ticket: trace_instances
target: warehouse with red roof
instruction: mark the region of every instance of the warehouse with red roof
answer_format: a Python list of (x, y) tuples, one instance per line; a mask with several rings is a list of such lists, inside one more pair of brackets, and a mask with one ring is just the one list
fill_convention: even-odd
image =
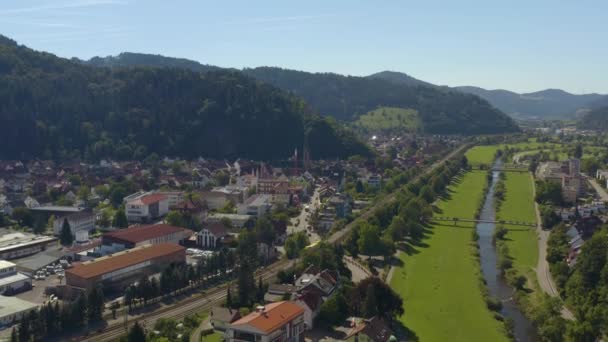
[(136, 281), (144, 275), (151, 275), (160, 272), (171, 264), (186, 263), (186, 255), (184, 247), (170, 243), (162, 243), (155, 245), (148, 245), (138, 247), (83, 263), (65, 271), (66, 281), (68, 286), (87, 290), (94, 288), (97, 284), (101, 284), (105, 287), (120, 288), (134, 281)]
[(163, 243), (170, 243), (179, 244), (184, 240), (190, 238), (194, 233), (193, 231), (185, 228), (164, 224), (150, 225), (135, 226), (125, 229), (121, 229), (106, 233), (102, 237), (102, 244), (107, 246), (114, 245), (122, 245), (126, 248), (132, 248), (145, 245), (153, 245)]

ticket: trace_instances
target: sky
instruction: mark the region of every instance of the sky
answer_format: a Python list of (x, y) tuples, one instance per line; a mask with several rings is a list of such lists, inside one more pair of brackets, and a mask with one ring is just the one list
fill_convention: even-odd
[(50, 52), (62, 57), (86, 58), (113, 55), (124, 51), (160, 54), (191, 59), (207, 64), (237, 68), (263, 66), (274, 66), (314, 72), (331, 72), (361, 76), (384, 70), (398, 71), (435, 84), (452, 86), (467, 85), (526, 92), (558, 87), (573, 93), (608, 93), (608, 1), (527, 0), (393, 1), (333, 0), (277, 1), (258, 0), (220, 1), (192, 0), (2, 0), (0, 4), (0, 33), (34, 49)]

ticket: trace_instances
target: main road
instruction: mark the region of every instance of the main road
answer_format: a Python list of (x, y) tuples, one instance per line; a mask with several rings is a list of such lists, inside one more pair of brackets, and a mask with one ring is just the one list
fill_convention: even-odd
[[(152, 327), (158, 318), (170, 318), (178, 320), (197, 312), (210, 310), (214, 306), (219, 305), (225, 300), (226, 294), (227, 284), (223, 284), (207, 291), (204, 295), (194, 296), (183, 300), (171, 305), (164, 306), (154, 311), (128, 317), (128, 325), (130, 326), (136, 321), (144, 323), (146, 327)], [(126, 333), (124, 321), (118, 319), (109, 322), (107, 326), (98, 332), (87, 336), (80, 336), (77, 340), (86, 341), (113, 341), (118, 339), (122, 335)], [(263, 280), (267, 281), (275, 278), (279, 271), (290, 267), (296, 262), (293, 260), (282, 259), (257, 272), (255, 277), (261, 276)], [(427, 167), (419, 174), (407, 183), (414, 182), (429, 174), (448, 160), (452, 158), (470, 146), (469, 144), (463, 144), (440, 160)], [(376, 209), (395, 200), (396, 196), (396, 191), (387, 195), (370, 207), (358, 217), (361, 219), (366, 219), (370, 217)], [(349, 232), (355, 225), (355, 220), (345, 226), (342, 230), (336, 232), (329, 237), (327, 241), (331, 243), (335, 243), (342, 242)]]

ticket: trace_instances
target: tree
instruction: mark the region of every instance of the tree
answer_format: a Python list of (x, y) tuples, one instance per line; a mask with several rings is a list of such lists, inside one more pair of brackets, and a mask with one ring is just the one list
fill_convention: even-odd
[(130, 342), (146, 342), (146, 339), (145, 332), (141, 326), (138, 322), (134, 322), (136, 323), (131, 327), (127, 336), (127, 341)]
[(114, 207), (118, 207), (122, 204), (123, 200), (127, 195), (127, 191), (126, 190), (123, 186), (119, 185), (116, 185), (111, 187), (109, 197), (110, 201)]
[(61, 231), (60, 234), (60, 240), (62, 245), (67, 246), (71, 246), (73, 242), (74, 237), (73, 237), (70, 225), (67, 219), (68, 218), (64, 218)]
[(31, 227), (33, 224), (33, 216), (30, 210), (24, 207), (16, 207), (18, 208), (14, 208), (12, 214), (12, 218), (17, 221), (20, 226), (24, 226)]
[(581, 144), (577, 144), (574, 150), (573, 155), (574, 157), (578, 159), (582, 158), (583, 154), (583, 148)]
[[(385, 283), (380, 279), (376, 277), (370, 277), (359, 282), (355, 288), (351, 291), (350, 303), (353, 313), (358, 314), (356, 313), (370, 314), (374, 313), (385, 318), (392, 318), (400, 316), (404, 313), (403, 305), (403, 301), (399, 295)], [(376, 298), (368, 298), (368, 295), (374, 295)], [(376, 305), (376, 309), (372, 309), (372, 305)], [(373, 286), (373, 291), (368, 288)]]
[(291, 235), (285, 240), (285, 248), (286, 254), (289, 259), (293, 259), (299, 257), (300, 253), (304, 248), (310, 244), (309, 238), (305, 232), (301, 231)]
[(363, 315), (368, 318), (370, 318), (377, 315), (378, 313), (378, 305), (376, 301), (377, 300), (375, 292), (375, 287), (373, 286), (368, 286), (366, 292), (366, 294), (363, 307)]
[(381, 254), (382, 244), (380, 237), (380, 232), (377, 226), (367, 223), (363, 223), (360, 228), (360, 236), (358, 242), (358, 248), (361, 254), (367, 255), (369, 256)]
[(123, 208), (119, 208), (116, 212), (114, 217), (113, 224), (115, 227), (122, 228), (127, 228), (128, 226), (128, 221), (125, 212)]
[(232, 300), (231, 289), (229, 285), (227, 289), (226, 303), (226, 307), (231, 308), (233, 307), (233, 302)]

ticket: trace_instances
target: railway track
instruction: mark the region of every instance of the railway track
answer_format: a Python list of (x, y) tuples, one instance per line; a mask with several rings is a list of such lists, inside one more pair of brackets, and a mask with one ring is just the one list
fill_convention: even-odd
[[(201, 296), (193, 297), (183, 300), (176, 304), (166, 306), (152, 312), (130, 317), (128, 323), (129, 328), (135, 322), (145, 322), (146, 327), (152, 327), (156, 321), (161, 318), (170, 318), (178, 320), (195, 313), (202, 311), (206, 311), (219, 304), (225, 299), (228, 284), (224, 284), (210, 290), (210, 291)], [(77, 340), (90, 342), (105, 341), (114, 341), (119, 339), (126, 331), (124, 322), (115, 322), (100, 332), (86, 336), (82, 336)], [(294, 264), (296, 260), (280, 260), (255, 273), (256, 278), (260, 276), (265, 282), (274, 278), (280, 270), (289, 268)], [(438, 167), (450, 159), (470, 146), (469, 144), (464, 144), (440, 160), (427, 167), (418, 175), (408, 182), (414, 182), (429, 174)], [(359, 216), (359, 219), (366, 219), (370, 217), (376, 209), (396, 199), (396, 190), (382, 199)], [(356, 220), (346, 225), (342, 230), (331, 235), (326, 241), (333, 244), (343, 242), (348, 233), (356, 224)]]
[[(188, 298), (170, 306), (163, 307), (152, 312), (130, 317), (128, 323), (129, 328), (135, 322), (142, 322), (148, 327), (152, 327), (156, 321), (161, 318), (170, 318), (178, 320), (182, 319), (187, 316), (202, 311), (206, 311), (225, 300), (228, 284), (223, 284), (213, 289), (201, 296)], [(78, 340), (85, 341), (115, 341), (125, 333), (125, 326), (124, 322), (115, 322), (107, 327), (101, 332), (82, 337)], [(255, 273), (256, 278), (261, 276), (264, 281), (272, 280), (275, 277), (279, 270), (291, 267), (294, 261), (290, 260), (280, 260)]]

